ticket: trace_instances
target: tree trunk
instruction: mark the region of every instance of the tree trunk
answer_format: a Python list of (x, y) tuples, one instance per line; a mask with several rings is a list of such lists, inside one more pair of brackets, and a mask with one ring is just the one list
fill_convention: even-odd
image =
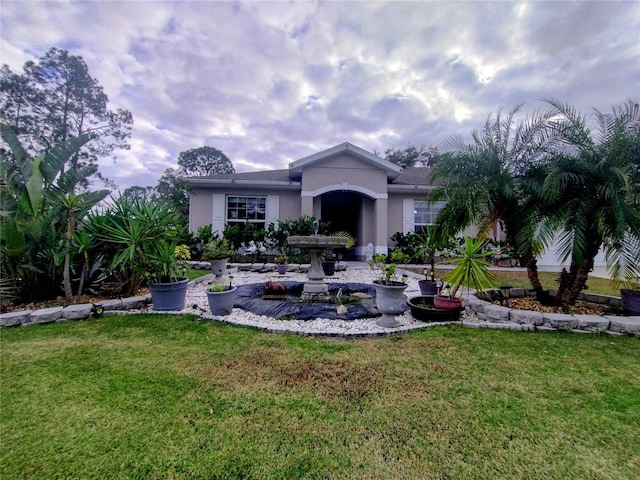
[(567, 272), (565, 268), (561, 273), (558, 291), (555, 298), (557, 303), (565, 310), (574, 305), (578, 296), (586, 286), (589, 274), (593, 270), (594, 259), (602, 242), (599, 239), (592, 242), (586, 253), (586, 259), (582, 265), (578, 265), (573, 255), (571, 261), (570, 270)]
[(86, 276), (88, 271), (88, 261), (85, 257), (81, 274), (79, 281), (79, 284), (77, 294), (78, 296), (82, 295), (84, 287), (85, 279)]
[(537, 259), (531, 252), (521, 256), (521, 261), (527, 269), (527, 273), (528, 279), (532, 287), (536, 291), (536, 296), (539, 301), (542, 300), (543, 294), (543, 287), (541, 283), (539, 278), (539, 274), (537, 266)]
[(65, 251), (63, 275), (63, 281), (66, 301), (70, 301), (73, 295), (71, 286), (70, 271), (71, 243), (75, 221), (75, 214), (72, 209), (69, 212), (69, 217), (67, 223), (67, 228), (65, 244)]

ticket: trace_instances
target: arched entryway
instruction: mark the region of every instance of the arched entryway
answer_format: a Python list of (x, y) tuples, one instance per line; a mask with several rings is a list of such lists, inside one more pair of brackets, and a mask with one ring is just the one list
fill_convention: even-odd
[[(363, 200), (365, 197), (360, 193), (348, 191), (334, 191), (321, 194), (321, 221), (330, 223), (331, 232), (344, 231), (349, 233), (357, 240), (357, 244), (361, 245), (363, 234), (361, 225), (362, 225)], [(346, 252), (344, 258), (348, 260), (356, 259), (356, 248)]]

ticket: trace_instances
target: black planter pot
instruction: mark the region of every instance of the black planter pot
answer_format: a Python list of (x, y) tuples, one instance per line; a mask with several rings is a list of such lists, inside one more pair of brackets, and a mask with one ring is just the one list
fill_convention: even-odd
[(640, 290), (626, 289), (620, 289), (621, 295), (623, 311), (624, 315), (640, 316)]
[(420, 280), (418, 282), (421, 293), (424, 296), (432, 296), (437, 294), (437, 283), (429, 280)]
[(418, 320), (426, 322), (447, 322), (459, 320), (461, 309), (452, 310), (448, 309), (439, 309), (434, 307), (434, 296), (426, 295), (410, 298), (407, 302), (413, 317)]
[(336, 262), (334, 261), (322, 261), (322, 268), (324, 272), (325, 276), (333, 276), (335, 273)]

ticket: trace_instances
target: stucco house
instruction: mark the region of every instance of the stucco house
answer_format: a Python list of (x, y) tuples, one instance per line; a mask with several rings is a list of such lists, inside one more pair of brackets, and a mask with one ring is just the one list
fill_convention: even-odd
[[(226, 224), (250, 222), (264, 228), (278, 220), (296, 219), (303, 215), (312, 215), (324, 221), (330, 221), (334, 231), (347, 231), (356, 239), (355, 258), (364, 259), (373, 253), (388, 253), (392, 235), (396, 232), (416, 231), (420, 226), (433, 223), (445, 202), (428, 202), (434, 188), (427, 167), (402, 168), (346, 141), (339, 145), (292, 162), (287, 169), (185, 178), (193, 188), (190, 205), (190, 231), (195, 232), (198, 227), (211, 224), (214, 231), (222, 231)], [(560, 266), (557, 245), (553, 245), (539, 256), (538, 266)], [(595, 259), (595, 266), (606, 266), (605, 256), (601, 252)], [(504, 241), (504, 234), (498, 230), (493, 237)]]
[(339, 145), (292, 162), (287, 169), (186, 178), (193, 188), (190, 206), (190, 230), (195, 232), (199, 226), (211, 224), (214, 231), (222, 231), (225, 224), (251, 222), (262, 228), (278, 220), (296, 219), (303, 215), (312, 215), (324, 221), (330, 221), (333, 231), (348, 231), (356, 240), (355, 256), (361, 259), (371, 254), (369, 243), (375, 252), (388, 253), (390, 238), (397, 231), (413, 231), (421, 225), (433, 223), (444, 203), (429, 204), (428, 199), (434, 188), (430, 181), (428, 168), (402, 168), (346, 141)]

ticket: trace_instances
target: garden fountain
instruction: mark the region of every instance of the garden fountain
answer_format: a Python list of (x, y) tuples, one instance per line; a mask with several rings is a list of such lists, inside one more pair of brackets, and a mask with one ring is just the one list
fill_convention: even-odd
[(325, 275), (322, 267), (321, 256), (327, 249), (331, 249), (344, 247), (349, 239), (338, 236), (317, 235), (318, 223), (316, 220), (313, 227), (313, 234), (306, 236), (288, 236), (287, 241), (290, 246), (299, 248), (303, 250), (309, 251), (311, 256), (310, 267), (308, 271), (308, 280), (304, 285), (302, 296), (303, 301), (319, 302), (325, 302), (330, 300), (330, 296), (327, 283), (324, 281)]

